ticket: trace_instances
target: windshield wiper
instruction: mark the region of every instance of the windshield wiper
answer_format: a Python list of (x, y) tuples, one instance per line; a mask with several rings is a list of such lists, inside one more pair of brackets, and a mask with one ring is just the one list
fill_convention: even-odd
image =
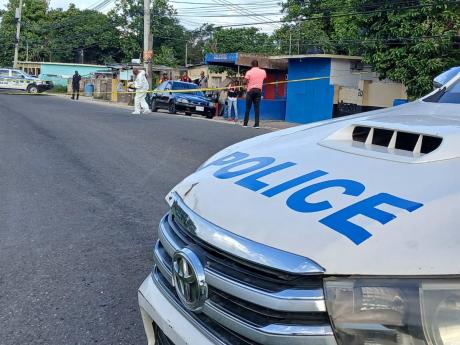
[(425, 102), (429, 102), (438, 103), (442, 97), (446, 94), (448, 88), (444, 87), (443, 88), (438, 90), (437, 92), (430, 96), (424, 99)]

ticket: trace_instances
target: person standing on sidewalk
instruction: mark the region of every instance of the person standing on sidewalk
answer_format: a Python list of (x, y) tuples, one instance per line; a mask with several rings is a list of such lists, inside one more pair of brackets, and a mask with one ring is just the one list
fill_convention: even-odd
[(255, 121), (254, 128), (259, 128), (260, 108), (260, 104), (262, 95), (262, 91), (263, 83), (267, 76), (265, 70), (258, 67), (258, 60), (253, 60), (251, 64), (252, 68), (246, 73), (245, 77), (247, 84), (246, 107), (243, 127), (248, 127), (249, 115), (253, 103), (254, 105)]
[(72, 95), (71, 99), (74, 100), (76, 94), (76, 100), (78, 100), (79, 99), (80, 87), (81, 76), (79, 75), (78, 71), (75, 71), (75, 73), (72, 78)]
[[(228, 108), (227, 106), (228, 112), (228, 118), (231, 122), (231, 120), (238, 122), (238, 108), (237, 104), (238, 96), (238, 92), (235, 86), (235, 82), (232, 82), (229, 87), (228, 94)], [(234, 116), (232, 120), (232, 117), (232, 108), (234, 111)]]
[(222, 116), (224, 119), (227, 118), (227, 96), (228, 98), (227, 90), (221, 90), (219, 93), (218, 104), (219, 102), (219, 112), (218, 116)]
[(205, 75), (204, 71), (201, 71), (200, 76), (200, 78), (198, 80), (198, 85), (200, 89), (204, 89), (208, 88), (208, 79)]
[(133, 87), (135, 89), (134, 110), (133, 115), (140, 115), (141, 112), (146, 113), (150, 113), (149, 107), (146, 101), (147, 92), (149, 89), (149, 84), (145, 76), (146, 72), (142, 70), (134, 69), (133, 73), (136, 77)]

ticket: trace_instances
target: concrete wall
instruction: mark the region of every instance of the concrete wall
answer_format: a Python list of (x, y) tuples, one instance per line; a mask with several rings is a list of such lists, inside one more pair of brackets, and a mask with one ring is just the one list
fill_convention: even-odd
[(407, 91), (405, 86), (400, 83), (396, 83), (386, 80), (381, 81), (372, 81), (367, 84), (367, 87), (364, 91), (363, 104), (364, 106), (383, 107), (392, 107), (395, 99), (407, 99)]
[(227, 77), (227, 73), (226, 72), (220, 73), (211, 72), (209, 66), (193, 66), (195, 67), (190, 67), (188, 68), (188, 72), (189, 76), (192, 80), (199, 79), (200, 75), (200, 74), (203, 70), (208, 78), (208, 87), (221, 87), (223, 82), (225, 81)]

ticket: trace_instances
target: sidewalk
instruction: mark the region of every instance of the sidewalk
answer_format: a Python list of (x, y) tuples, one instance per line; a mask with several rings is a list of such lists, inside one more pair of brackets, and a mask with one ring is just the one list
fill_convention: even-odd
[[(270, 130), (275, 131), (293, 127), (300, 125), (301, 124), (282, 121), (270, 120), (260, 120), (260, 126), (261, 128)], [(116, 103), (108, 101), (95, 99), (91, 97), (83, 96), (80, 95), (78, 102), (91, 103), (96, 104), (103, 105), (116, 108), (129, 110), (131, 112), (133, 111), (133, 107), (123, 103)], [(208, 119), (202, 116), (198, 115), (192, 115), (191, 117), (194, 118), (209, 121), (213, 121), (229, 125), (242, 125), (240, 124), (236, 124), (220, 117), (215, 117), (212, 119)], [(71, 99), (69, 95), (63, 94), (48, 94), (52, 96)], [(165, 110), (159, 114), (168, 114)], [(191, 118), (188, 116), (184, 116), (184, 118)]]

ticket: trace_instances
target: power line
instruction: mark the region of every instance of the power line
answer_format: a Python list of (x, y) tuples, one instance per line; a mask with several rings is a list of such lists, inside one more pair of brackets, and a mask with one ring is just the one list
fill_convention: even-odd
[[(395, 9), (385, 9), (369, 11), (355, 12), (342, 13), (317, 16), (306, 18), (287, 20), (271, 20), (263, 22), (243, 23), (234, 24), (228, 25), (219, 26), (223, 28), (228, 27), (234, 27), (254, 25), (270, 24), (295, 23), (333, 18), (346, 17), (360, 15), (369, 15), (379, 13), (387, 12), (391, 12), (396, 10), (401, 11), (401, 10), (422, 8), (436, 6), (440, 4), (431, 3), (429, 4), (422, 4), (414, 6), (402, 7)], [(455, 4), (460, 3), (460, 0), (454, 0), (444, 3), (447, 4)]]
[[(203, 14), (199, 16), (202, 17), (208, 17), (212, 18), (219, 17), (248, 17), (248, 15), (246, 14), (227, 14), (229, 15), (221, 14), (214, 15), (212, 14)], [(262, 13), (257, 15), (264, 16), (277, 16), (282, 14), (276, 13)], [(177, 17), (194, 17), (197, 15), (191, 14), (184, 14), (182, 15), (178, 14)]]
[[(261, 1), (257, 2), (252, 2), (249, 4), (246, 3), (238, 4), (242, 6), (251, 5), (260, 5), (273, 4), (277, 4), (280, 2), (276, 1), (271, 1), (263, 2), (265, 1)], [(169, 2), (173, 4), (190, 4), (203, 5), (203, 2), (198, 2), (180, 1), (170, 0)]]
[(233, 9), (237, 12), (245, 15), (248, 17), (256, 19), (259, 22), (261, 22), (261, 19), (270, 20), (269, 18), (262, 16), (260, 16), (251, 11), (243, 9), (242, 9), (233, 3), (230, 2), (226, 0), (213, 0), (214, 3), (220, 4), (226, 7), (232, 8)]

